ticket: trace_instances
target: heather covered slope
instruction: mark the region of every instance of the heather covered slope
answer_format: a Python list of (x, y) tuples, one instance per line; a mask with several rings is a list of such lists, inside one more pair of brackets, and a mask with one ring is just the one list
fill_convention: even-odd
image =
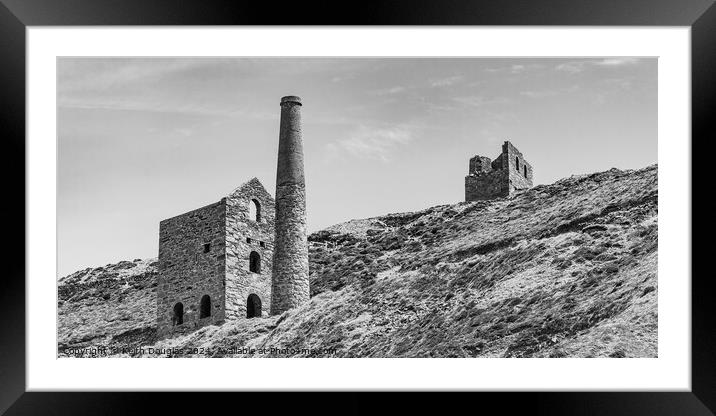
[(125, 261), (96, 268), (88, 268), (64, 277), (58, 281), (58, 347), (61, 356), (65, 347), (121, 347), (128, 344), (135, 345), (154, 341), (156, 312), (156, 259), (141, 260), (136, 258), (134, 261)]
[[(388, 357), (656, 357), (657, 349), (657, 167), (653, 166), (636, 171), (616, 170), (568, 178), (522, 192), (511, 199), (440, 206), (413, 213), (394, 214), (337, 225), (310, 236), (311, 302), (280, 316), (204, 328), (190, 335), (156, 343), (154, 347), (207, 347), (208, 355), (236, 355), (219, 351), (211, 347), (290, 348), (297, 356)], [(284, 352), (267, 355), (286, 356)]]

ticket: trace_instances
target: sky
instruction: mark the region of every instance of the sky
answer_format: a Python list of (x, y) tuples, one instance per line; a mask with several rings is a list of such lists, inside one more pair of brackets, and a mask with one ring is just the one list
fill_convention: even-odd
[(250, 178), (256, 177), (274, 194), (281, 96), (301, 96), (309, 232), (352, 219), (416, 210), (464, 201), (464, 181), (470, 157), (478, 154), (494, 158), (500, 153), (502, 141), (510, 140), (533, 166), (535, 185), (551, 183), (564, 177), (616, 168), (637, 169), (657, 162), (657, 58), (594, 57), (582, 58), (59, 58), (57, 63), (58, 195), (58, 276), (123, 260), (157, 257), (159, 221), (217, 201)]

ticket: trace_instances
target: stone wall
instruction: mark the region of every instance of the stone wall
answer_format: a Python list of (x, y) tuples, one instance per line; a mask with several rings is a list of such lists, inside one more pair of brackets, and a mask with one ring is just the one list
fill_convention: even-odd
[(483, 172), (488, 172), (492, 170), (490, 158), (482, 156), (477, 155), (470, 159), (469, 170), (468, 174), (475, 174)]
[[(268, 315), (270, 310), (275, 209), (273, 199), (255, 177), (218, 202), (160, 222), (157, 304), (157, 319), (158, 335), (163, 338), (178, 333), (186, 333), (208, 324), (219, 324), (228, 320), (245, 319), (247, 315), (247, 299), (252, 295), (253, 302), (261, 304), (261, 315)], [(211, 302), (211, 315), (200, 319), (200, 304), (203, 295), (209, 295)], [(181, 302), (184, 310), (183, 323), (177, 324), (174, 320), (174, 306)], [(250, 256), (253, 251), (259, 255), (258, 272), (250, 271)], [(258, 221), (252, 217), (250, 207), (254, 200), (258, 206)]]
[(491, 163), (489, 158), (482, 156), (476, 156), (470, 159), (468, 174), (465, 178), (465, 201), (484, 200), (511, 196), (518, 190), (532, 187), (533, 181), (533, 168), (524, 158), (521, 152), (507, 140), (502, 147), (502, 153)]
[[(158, 336), (163, 337), (176, 333), (185, 333), (207, 324), (223, 322), (225, 318), (224, 279), (225, 236), (225, 203), (218, 202), (160, 222), (159, 241), (157, 303), (157, 316)], [(209, 295), (211, 302), (211, 316), (200, 319), (200, 303), (203, 295)], [(174, 323), (174, 306), (180, 302), (183, 306), (183, 324)]]
[(509, 188), (505, 185), (509, 182), (505, 170), (498, 169), (478, 174), (469, 175), (465, 177), (465, 201), (487, 200), (497, 198), (509, 196)]
[[(275, 211), (273, 198), (255, 177), (225, 198), (227, 215), (226, 220), (226, 320), (243, 319), (247, 318), (247, 298), (254, 293), (260, 298), (262, 315), (267, 316), (270, 312), (272, 264), (274, 241), (274, 229)], [(250, 255), (253, 250), (260, 255), (260, 273), (250, 272)], [(259, 222), (250, 217), (250, 205), (252, 200), (256, 200), (260, 208)]]
[(532, 187), (533, 171), (532, 167), (525, 159), (521, 152), (508, 141), (505, 141), (502, 147), (502, 154), (501, 154), (503, 170), (505, 166), (510, 166), (507, 170), (509, 173), (509, 192), (511, 196), (516, 190), (525, 189)]

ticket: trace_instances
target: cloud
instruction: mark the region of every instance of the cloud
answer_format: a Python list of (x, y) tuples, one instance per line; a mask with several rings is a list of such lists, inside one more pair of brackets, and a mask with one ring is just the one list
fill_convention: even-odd
[(482, 96), (465, 96), (463, 97), (454, 97), (453, 100), (461, 104), (472, 106), (481, 106), (486, 104), (487, 100)]
[(555, 67), (556, 70), (573, 74), (575, 73), (579, 73), (583, 71), (585, 67), (586, 62), (568, 62), (560, 64)]
[(444, 87), (453, 85), (463, 80), (465, 78), (461, 75), (452, 76), (438, 79), (430, 80), (430, 86), (434, 88), (439, 87)]
[(504, 72), (514, 74), (518, 74), (533, 70), (540, 69), (544, 67), (543, 65), (539, 64), (513, 64), (514, 65), (504, 66), (506, 67), (486, 68), (484, 72), (495, 73)]
[(543, 68), (544, 66), (540, 64), (528, 64), (524, 65), (520, 64), (516, 64), (509, 67), (509, 73), (516, 74), (534, 70)]
[[(228, 101), (225, 94), (210, 95), (212, 86), (207, 84), (207, 79), (214, 79), (222, 74), (230, 74), (235, 77), (238, 73), (243, 74), (251, 69), (250, 62), (199, 58), (176, 59), (172, 58), (60, 58), (57, 63), (58, 73), (57, 107), (65, 109), (144, 112), (149, 113), (172, 113), (196, 116), (239, 116), (264, 119), (266, 115), (240, 109), (233, 100)], [(248, 69), (236, 68), (239, 63)]]
[(174, 128), (173, 131), (178, 134), (185, 137), (189, 137), (193, 135), (193, 129), (189, 128)]
[(479, 107), (487, 105), (502, 104), (506, 104), (510, 102), (509, 98), (501, 97), (487, 98), (483, 96), (462, 96), (458, 97), (454, 97), (452, 100), (463, 105), (475, 107)]
[(456, 84), (464, 80), (464, 77), (460, 75), (446, 77), (429, 80), (426, 84), (407, 86), (400, 85), (374, 90), (370, 91), (371, 94), (382, 96), (385, 95), (392, 95), (412, 91), (421, 90), (427, 88), (435, 88), (448, 87)]
[(618, 58), (607, 58), (595, 63), (600, 66), (617, 66), (630, 65), (635, 64), (639, 62), (639, 58), (627, 57), (622, 57)]
[[(398, 85), (375, 90), (370, 91), (370, 93), (379, 96), (392, 95), (426, 88), (425, 84), (418, 86), (406, 86)], [(464, 77), (458, 75), (429, 80), (426, 87), (435, 88), (447, 87), (458, 83), (464, 79)]]
[(57, 65), (58, 79), (58, 91), (60, 95), (77, 91), (93, 91), (97, 92), (123, 88), (128, 84), (145, 83), (155, 82), (166, 77), (171, 74), (193, 70), (210, 65), (211, 61), (203, 59), (188, 59), (154, 58), (150, 60), (138, 58), (111, 58), (105, 59), (67, 58), (60, 58)]
[(542, 98), (547, 97), (554, 96), (559, 94), (559, 92), (550, 90), (544, 90), (540, 91), (522, 91), (518, 94), (531, 98)]
[(608, 86), (616, 87), (618, 89), (624, 90), (628, 90), (632, 88), (633, 84), (632, 79), (628, 78), (610, 78), (603, 81)]
[(392, 86), (394, 87), (390, 87), (371, 91), (372, 94), (377, 95), (391, 95), (403, 92), (407, 90), (407, 88), (402, 86)]
[(493, 112), (490, 106), (500, 106), (496, 110), (501, 112), (505, 111), (504, 104), (509, 104), (514, 102), (514, 100), (506, 97), (489, 97), (481, 95), (467, 95), (448, 98), (444, 100), (432, 101), (426, 101), (423, 103), (430, 113), (441, 113), (459, 111), (474, 111), (475, 108), (484, 108), (481, 112), (482, 115)]
[(613, 58), (606, 58), (599, 60), (593, 60), (571, 61), (560, 64), (555, 67), (556, 70), (573, 74), (579, 73), (594, 67), (620, 67), (635, 64), (639, 62), (639, 58), (627, 57), (617, 57)]
[(381, 127), (376, 128), (363, 125), (353, 132), (349, 137), (327, 145), (327, 151), (334, 155), (339, 149), (359, 158), (371, 159), (386, 162), (390, 161), (393, 152), (400, 147), (406, 145), (412, 141), (414, 137), (412, 128), (405, 126)]
[(142, 112), (149, 113), (170, 113), (191, 116), (234, 117), (240, 117), (263, 120), (273, 120), (278, 119), (278, 115), (273, 113), (254, 111), (247, 111), (215, 105), (211, 105), (192, 103), (169, 102), (165, 100), (145, 100), (129, 98), (125, 99), (63, 98), (58, 98), (57, 104), (59, 108), (65, 109)]
[(338, 75), (331, 78), (331, 83), (338, 83), (349, 80), (353, 79), (357, 76), (356, 75), (355, 73), (349, 73), (342, 75)]

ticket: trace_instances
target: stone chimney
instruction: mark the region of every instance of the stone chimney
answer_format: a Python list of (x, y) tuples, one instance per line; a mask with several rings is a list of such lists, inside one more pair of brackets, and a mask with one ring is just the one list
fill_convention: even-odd
[(281, 99), (281, 109), (275, 205), (275, 233), (272, 278), (271, 315), (280, 314), (309, 300), (309, 276), (305, 194), (304, 168), (300, 110), (302, 106), (300, 98), (296, 96), (286, 96)]

